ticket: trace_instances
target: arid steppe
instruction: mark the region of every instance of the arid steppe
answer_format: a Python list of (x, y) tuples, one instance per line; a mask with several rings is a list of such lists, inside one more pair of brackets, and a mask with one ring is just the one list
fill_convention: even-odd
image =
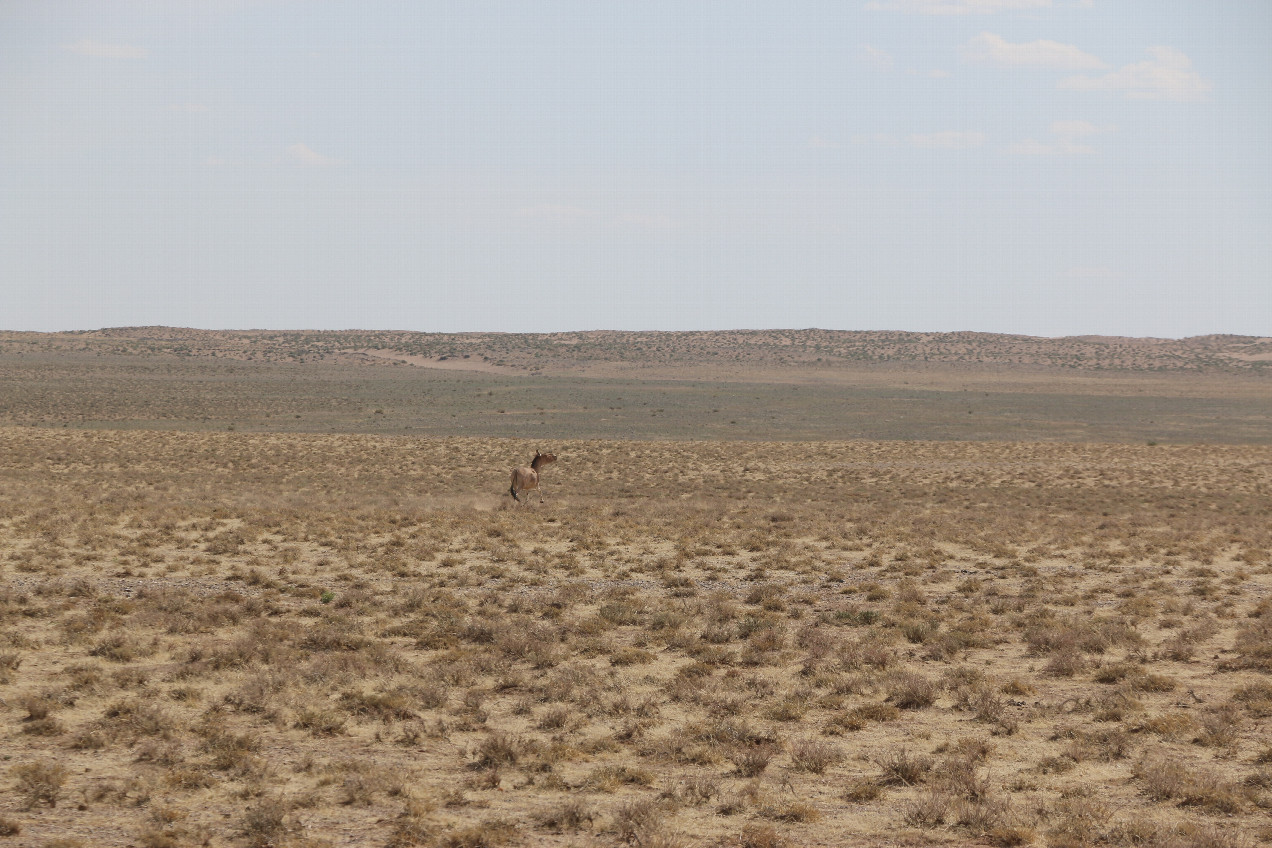
[[(8, 333), (0, 347), (0, 739), (0, 846), (585, 846), (1034, 845), (1253, 846), (1272, 842), (1272, 392), (1258, 339), (1212, 343), (1190, 359), (1177, 344), (1161, 362), (1141, 352), (1099, 367), (1028, 341), (971, 341), (940, 362), (930, 339), (925, 360), (881, 335), (870, 349), (894, 354), (850, 361), (759, 354), (735, 339), (665, 339), (666, 362), (641, 347), (568, 361), (517, 354), (519, 337), (479, 368), (447, 368), (431, 338), (393, 347), (394, 362), (265, 358), (259, 338), (231, 358), (227, 338), (191, 353), (143, 349), (150, 327), (118, 341)], [(507, 496), (509, 471), (543, 448), (560, 457), (521, 506)], [(1135, 352), (1136, 340), (1083, 342)]]
[(826, 439), (1053, 441), (1272, 444), (1272, 339), (1213, 335), (1185, 340), (1093, 338), (1050, 339), (970, 333), (854, 333), (817, 330), (708, 333), (412, 334), (384, 332), (223, 332), (145, 327), (62, 334), (0, 333), (0, 424), (62, 427), (499, 436), (533, 438), (821, 440)]

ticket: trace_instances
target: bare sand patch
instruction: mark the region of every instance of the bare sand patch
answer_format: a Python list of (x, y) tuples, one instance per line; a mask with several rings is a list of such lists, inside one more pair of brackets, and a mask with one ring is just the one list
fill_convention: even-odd
[(499, 374), (511, 373), (512, 369), (465, 357), (433, 357), (390, 351), (371, 349), (361, 349), (356, 352), (373, 358), (397, 362), (417, 367), (439, 370), (470, 371), (482, 373)]

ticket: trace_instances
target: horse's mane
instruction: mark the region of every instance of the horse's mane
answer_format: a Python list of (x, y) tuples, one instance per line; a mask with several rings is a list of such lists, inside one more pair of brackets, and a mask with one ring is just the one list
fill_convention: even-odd
[(530, 469), (537, 471), (540, 464), (545, 457), (537, 452), (536, 455), (532, 461), (530, 465)]

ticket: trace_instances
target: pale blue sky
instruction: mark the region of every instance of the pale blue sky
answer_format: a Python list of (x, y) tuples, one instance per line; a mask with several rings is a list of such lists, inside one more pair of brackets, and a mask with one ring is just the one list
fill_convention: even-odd
[(1178, 336), (1223, 332), (1272, 336), (1272, 4), (1093, 0), (842, 0), (838, 2), (259, 2), (255, 0), (13, 2), (0, 3), (0, 329), (60, 330), (150, 324), (221, 328), (488, 330), (827, 328)]

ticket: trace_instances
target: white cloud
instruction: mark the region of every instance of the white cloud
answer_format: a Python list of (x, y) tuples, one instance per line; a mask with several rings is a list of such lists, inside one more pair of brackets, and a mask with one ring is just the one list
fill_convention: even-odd
[(1155, 46), (1148, 49), (1150, 58), (1141, 62), (1130, 64), (1110, 73), (1097, 77), (1077, 75), (1061, 80), (1058, 87), (1063, 89), (1093, 91), (1123, 91), (1127, 98), (1187, 101), (1201, 99), (1212, 87), (1211, 83), (1203, 78), (1194, 70), (1190, 59), (1179, 50), (1166, 46)]
[(313, 150), (303, 143), (294, 143), (287, 148), (287, 154), (294, 161), (307, 166), (327, 166), (337, 164), (339, 160), (324, 155)]
[(985, 138), (984, 134), (979, 132), (947, 131), (928, 134), (913, 134), (909, 136), (910, 147), (929, 149), (969, 149), (981, 146), (984, 142)]
[(1081, 120), (1063, 120), (1059, 121), (1053, 121), (1050, 128), (1052, 132), (1063, 137), (1073, 138), (1091, 135), (1112, 130), (1112, 127), (1099, 127), (1087, 121)]
[(115, 59), (142, 59), (147, 57), (148, 53), (144, 48), (123, 44), (113, 44), (85, 38), (71, 44), (64, 45), (64, 49), (77, 54), (94, 58)]
[(869, 44), (863, 44), (859, 52), (859, 58), (862, 63), (877, 70), (891, 70), (894, 64), (893, 58), (887, 51)]
[(1095, 148), (1089, 145), (1081, 144), (1067, 138), (1062, 138), (1049, 143), (1029, 139), (1009, 145), (1005, 148), (1008, 153), (1016, 155), (1037, 156), (1055, 156), (1091, 154), (1095, 152)]
[(1005, 151), (1015, 155), (1044, 156), (1085, 155), (1095, 153), (1096, 148), (1079, 140), (1095, 135), (1114, 131), (1116, 128), (1112, 126), (1101, 127), (1084, 120), (1062, 120), (1052, 122), (1050, 129), (1055, 138), (1049, 142), (1041, 142), (1034, 139), (1028, 139), (1008, 146)]
[(961, 57), (966, 62), (1006, 67), (1051, 68), (1066, 70), (1094, 70), (1106, 68), (1108, 64), (1072, 45), (1046, 40), (1014, 44), (993, 33), (982, 32), (960, 48)]
[(987, 14), (1005, 11), (1022, 10), (1051, 7), (1051, 0), (872, 0), (865, 4), (865, 9), (872, 11), (896, 11), (908, 13), (932, 15), (952, 15)]

